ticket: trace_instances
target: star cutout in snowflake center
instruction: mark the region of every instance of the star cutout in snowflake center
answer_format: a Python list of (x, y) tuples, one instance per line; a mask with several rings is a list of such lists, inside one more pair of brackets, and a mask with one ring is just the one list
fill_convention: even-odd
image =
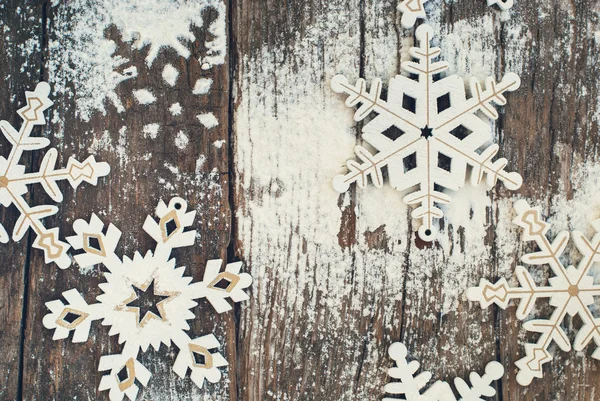
[(433, 136), (433, 129), (432, 129), (427, 126), (425, 126), (425, 127), (421, 129), (421, 137), (427, 139)]
[(164, 301), (172, 297), (169, 295), (164, 295), (156, 294), (154, 287), (154, 280), (152, 280), (145, 290), (135, 285), (131, 285), (136, 297), (125, 305), (133, 310), (136, 313), (138, 324), (143, 325), (148, 320), (153, 317), (163, 320), (165, 319), (164, 310), (161, 306)]

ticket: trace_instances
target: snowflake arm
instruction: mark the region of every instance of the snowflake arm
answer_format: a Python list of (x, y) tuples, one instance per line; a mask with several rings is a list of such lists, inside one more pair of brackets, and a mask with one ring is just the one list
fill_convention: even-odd
[(347, 107), (358, 107), (353, 119), (360, 121), (374, 113), (374, 118), (364, 126), (362, 138), (375, 149), (375, 154), (362, 146), (356, 146), (355, 151), (359, 161), (347, 160), (347, 173), (336, 176), (333, 181), (333, 188), (341, 193), (346, 192), (352, 183), (365, 188), (369, 178), (378, 189), (384, 185), (384, 169), (387, 169), (390, 185), (399, 191), (410, 191), (403, 199), (407, 205), (415, 205), (411, 217), (423, 221), (418, 234), (423, 240), (432, 241), (438, 232), (433, 222), (444, 217), (440, 205), (450, 203), (451, 199), (444, 189), (455, 191), (464, 185), (468, 166), (471, 167), (471, 183), (476, 186), (484, 181), (491, 189), (500, 179), (510, 191), (519, 188), (523, 182), (519, 174), (505, 172), (506, 159), (493, 160), (499, 150), (497, 145), (487, 145), (492, 138), (490, 120), (499, 118), (494, 106), (507, 104), (503, 93), (516, 90), (520, 85), (520, 79), (515, 74), (507, 73), (499, 83), (489, 77), (483, 86), (474, 78), (469, 85), (471, 97), (467, 97), (464, 81), (456, 75), (442, 77), (449, 67), (446, 62), (435, 60), (442, 51), (430, 45), (434, 34), (430, 26), (422, 25), (416, 31), (418, 46), (409, 50), (414, 61), (402, 62), (402, 69), (406, 75), (398, 75), (390, 81), (387, 100), (381, 99), (382, 83), (377, 78), (369, 91), (362, 79), (352, 86), (344, 76), (339, 75), (332, 78), (332, 87), (335, 92), (347, 94)]
[(503, 10), (507, 10), (511, 8), (514, 4), (514, 0), (487, 0), (487, 4), (490, 6), (496, 4)]
[[(387, 394), (403, 395), (407, 401), (457, 401), (451, 387), (447, 382), (437, 381), (430, 386), (427, 390), (423, 391), (432, 376), (430, 372), (423, 372), (416, 375), (420, 365), (415, 361), (407, 362), (407, 350), (403, 343), (394, 343), (389, 350), (390, 357), (395, 361), (396, 366), (388, 370), (389, 377), (400, 381), (389, 383), (384, 387)], [(456, 378), (454, 382), (457, 390), (461, 397), (459, 401), (483, 401), (483, 397), (493, 397), (496, 392), (490, 383), (501, 378), (504, 373), (502, 365), (497, 362), (490, 362), (486, 368), (486, 372), (482, 377), (474, 372), (470, 374), (471, 387), (462, 379)], [(384, 401), (391, 401), (398, 398), (384, 398)]]
[[(96, 186), (99, 178), (107, 175), (111, 171), (107, 163), (98, 163), (92, 155), (83, 164), (70, 157), (66, 169), (55, 169), (58, 152), (53, 147), (44, 155), (39, 172), (25, 173), (25, 166), (21, 165), (20, 161), (24, 152), (43, 149), (50, 145), (50, 140), (42, 137), (30, 137), (34, 126), (47, 124), (43, 112), (53, 104), (49, 98), (50, 86), (44, 82), (37, 85), (34, 91), (26, 91), (27, 104), (17, 111), (23, 121), (18, 131), (8, 121), (0, 121), (0, 130), (11, 145), (11, 151), (7, 159), (0, 157), (0, 204), (6, 207), (14, 205), (20, 214), (14, 228), (12, 237), (14, 241), (20, 241), (30, 227), (36, 234), (33, 246), (44, 251), (46, 263), (55, 262), (61, 268), (66, 268), (72, 263), (66, 252), (69, 248), (68, 244), (59, 240), (59, 229), (48, 229), (43, 225), (42, 220), (57, 213), (59, 208), (50, 205), (30, 206), (23, 196), (28, 192), (27, 185), (39, 183), (47, 194), (56, 202), (62, 202), (63, 196), (56, 182), (66, 180), (76, 189), (84, 181)], [(4, 227), (0, 225), (0, 242), (6, 243), (9, 237)]]
[[(553, 341), (564, 351), (582, 351), (593, 339), (598, 347), (592, 356), (600, 360), (600, 319), (595, 318), (589, 306), (594, 304), (594, 296), (600, 296), (600, 286), (596, 285), (590, 271), (594, 263), (600, 261), (600, 220), (592, 223), (597, 232), (590, 242), (581, 232), (573, 232), (574, 242), (583, 257), (577, 267), (564, 265), (560, 259), (569, 242), (569, 233), (565, 231), (558, 234), (553, 242), (548, 239), (549, 224), (540, 218), (541, 212), (539, 208), (532, 208), (523, 200), (515, 203), (517, 214), (514, 223), (523, 229), (523, 242), (536, 242), (539, 251), (525, 254), (520, 260), (529, 265), (548, 265), (553, 273), (546, 286), (537, 286), (531, 274), (522, 266), (517, 266), (516, 275), (520, 286), (515, 288), (509, 286), (505, 279), (500, 279), (495, 285), (482, 278), (479, 287), (470, 288), (467, 292), (467, 296), (470, 300), (479, 302), (483, 309), (494, 303), (503, 309), (507, 309), (510, 299), (518, 299), (517, 319), (524, 320), (533, 312), (536, 301), (541, 298), (547, 298), (554, 310), (549, 318), (540, 318), (527, 321), (523, 326), (525, 330), (541, 334), (535, 344), (525, 344), (526, 356), (515, 363), (519, 370), (517, 381), (522, 385), (529, 385), (534, 378), (541, 378), (543, 374), (543, 365), (553, 359), (548, 349)], [(579, 315), (584, 325), (579, 329), (572, 347), (569, 337), (561, 326), (567, 315), (573, 316)]]
[(155, 250), (142, 255), (137, 251), (132, 258), (125, 257), (121, 260), (115, 253), (122, 232), (113, 225), (107, 226), (94, 214), (89, 221), (77, 220), (74, 224), (75, 235), (67, 239), (74, 249), (82, 252), (74, 257), (79, 266), (90, 266), (102, 263), (108, 270), (104, 275), (107, 281), (99, 285), (103, 293), (97, 297), (97, 303), (88, 305), (76, 289), (62, 293), (68, 304), (58, 299), (46, 304), (50, 312), (43, 319), (44, 326), (54, 330), (54, 340), (67, 338), (74, 331), (73, 342), (87, 341), (92, 320), (102, 320), (102, 326), (110, 326), (109, 335), (117, 335), (124, 347), (120, 354), (101, 356), (99, 370), (109, 372), (102, 377), (99, 390), (108, 390), (110, 401), (121, 401), (125, 396), (134, 401), (140, 390), (136, 382), (146, 386), (152, 374), (137, 359), (139, 352), (145, 352), (151, 344), (158, 351), (161, 345), (175, 345), (180, 349), (173, 368), (182, 379), (190, 369), (192, 381), (201, 388), (205, 380), (214, 383), (220, 380), (222, 367), (227, 366), (227, 360), (216, 350), (221, 346), (215, 336), (211, 334), (192, 339), (186, 332), (191, 329), (187, 321), (195, 317), (191, 310), (197, 305), (196, 299), (206, 298), (219, 314), (233, 309), (227, 301), (241, 302), (250, 299), (244, 290), (250, 286), (252, 279), (248, 273), (241, 273), (242, 262), (227, 264), (224, 271), (220, 272), (223, 263), (220, 259), (208, 261), (202, 283), (192, 283), (192, 277), (185, 277), (185, 267), (177, 267), (176, 260), (170, 257), (172, 249), (194, 245), (196, 230), (185, 231), (194, 223), (195, 211), (187, 212), (188, 204), (180, 198), (174, 198), (167, 204), (161, 201), (155, 209), (158, 221), (148, 216), (143, 228), (157, 243)]

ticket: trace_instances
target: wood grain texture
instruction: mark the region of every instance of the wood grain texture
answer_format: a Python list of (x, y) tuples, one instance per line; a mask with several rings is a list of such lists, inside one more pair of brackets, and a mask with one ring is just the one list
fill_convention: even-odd
[[(390, 365), (387, 349), (393, 341), (403, 340), (412, 355), (440, 381), (483, 371), (489, 360), (500, 360), (507, 370), (494, 401), (593, 401), (600, 398), (600, 362), (591, 358), (592, 347), (581, 354), (553, 349), (554, 361), (545, 366), (545, 376), (526, 388), (517, 385), (514, 362), (523, 356), (523, 341), (534, 339), (515, 318), (515, 307), (482, 309), (466, 300), (463, 291), (483, 278), (510, 277), (523, 251), (517, 233), (509, 242), (497, 233), (509, 224), (511, 196), (523, 196), (551, 212), (558, 196), (574, 197), (573, 179), (586, 163), (598, 162), (600, 108), (599, 57), (600, 5), (590, 0), (517, 1), (508, 16), (482, 0), (428, 1), (428, 18), (451, 72), (465, 77), (518, 72), (522, 88), (510, 94), (495, 128), (496, 140), (511, 169), (521, 173), (525, 183), (516, 195), (498, 186), (485, 198), (486, 206), (464, 210), (474, 222), (465, 229), (451, 215), (442, 221), (444, 230), (436, 244), (427, 245), (417, 239), (409, 211), (393, 189), (353, 189), (342, 197), (332, 193), (330, 182), (360, 141), (361, 124), (354, 124), (343, 98), (329, 88), (334, 74), (387, 81), (396, 74), (414, 41), (414, 29), (402, 29), (396, 0), (231, 0), (228, 5), (228, 62), (204, 72), (195, 59), (203, 54), (206, 29), (196, 29), (191, 58), (184, 59), (171, 50), (162, 50), (151, 68), (144, 63), (148, 48), (134, 50), (113, 26), (104, 33), (117, 44), (117, 52), (138, 68), (138, 79), (123, 82), (116, 90), (127, 111), (119, 113), (112, 105), (86, 122), (75, 113), (75, 93), (53, 96), (50, 123), (42, 132), (58, 150), (61, 167), (71, 155), (83, 160), (90, 153), (112, 165), (112, 173), (95, 187), (84, 184), (75, 192), (61, 182), (65, 197), (58, 214), (46, 223), (60, 227), (62, 238), (72, 234), (72, 223), (95, 212), (124, 232), (119, 251), (128, 256), (155, 246), (141, 227), (160, 199), (183, 196), (198, 213), (194, 227), (201, 233), (194, 248), (175, 251), (175, 257), (197, 281), (201, 279), (207, 259), (242, 259), (255, 278), (250, 301), (223, 315), (216, 315), (204, 300), (197, 309), (190, 336), (215, 332), (230, 363), (222, 382), (199, 389), (172, 373), (175, 352), (149, 350), (140, 360), (153, 374), (150, 384), (139, 395), (140, 400), (361, 401), (382, 399)], [(52, 332), (41, 325), (46, 303), (70, 288), (78, 288), (91, 303), (103, 278), (99, 267), (83, 273), (74, 266), (64, 271), (44, 265), (42, 256), (25, 240), (0, 246), (0, 376), (0, 400), (107, 399), (107, 394), (96, 391), (102, 375), (97, 369), (99, 357), (122, 348), (97, 321), (87, 342), (52, 341)], [(13, 123), (25, 89), (32, 88), (39, 79), (56, 80), (47, 69), (48, 60), (60, 61), (61, 54), (48, 45), (62, 37), (77, 11), (66, 3), (55, 6), (12, 0), (0, 7), (1, 50), (6, 60), (0, 63), (0, 116)], [(209, 97), (192, 95), (195, 80), (206, 75), (215, 80)], [(196, 119), (197, 110), (212, 111), (221, 125), (207, 131)], [(181, 72), (176, 87), (167, 86), (161, 76), (164, 64), (171, 63)], [(136, 89), (150, 89), (158, 99), (153, 105), (139, 105), (131, 94)], [(158, 138), (147, 138), (142, 128), (149, 123), (161, 124)], [(0, 208), (0, 222), (11, 228), (17, 214)], [(173, 139), (183, 130), (191, 141), (180, 150)], [(34, 203), (50, 201), (40, 188), (31, 189)], [(177, 117), (166, 110), (177, 101), (184, 109)], [(34, 153), (28, 163), (38, 167), (44, 151)], [(39, 43), (39, 50), (22, 52), (24, 43)], [(566, 329), (572, 337), (580, 322), (575, 318)], [(455, 195), (458, 204), (479, 192)], [(0, 141), (0, 155), (9, 145)], [(109, 139), (110, 146), (95, 146)], [(199, 156), (206, 159), (197, 170)]]
[[(42, 7), (37, 5), (21, 9), (21, 13), (15, 13), (16, 8), (23, 5), (18, 1), (8, 1), (0, 4), (0, 30), (2, 34), (0, 41), (0, 51), (4, 56), (5, 61), (0, 63), (0, 108), (0, 119), (6, 120), (13, 124), (18, 124), (22, 121), (15, 112), (25, 99), (24, 91), (33, 87), (40, 76), (42, 31), (41, 23)], [(28, 280), (30, 242), (27, 235), (18, 243), (1, 244), (0, 253), (2, 260), (0, 264), (0, 355), (0, 375), (3, 379), (0, 383), (0, 399), (12, 400), (21, 397), (22, 357), (22, 347), (23, 337), (22, 333), (23, 313), (29, 303), (28, 294), (25, 287)], [(17, 210), (14, 206), (7, 209), (0, 207), (0, 220), (10, 235), (18, 217)], [(0, 144), (0, 155), (6, 158), (10, 152), (10, 143), (2, 137)], [(35, 45), (33, 52), (27, 53), (22, 50), (26, 43)], [(26, 163), (30, 162), (30, 155), (24, 155), (22, 160)], [(39, 135), (39, 129), (34, 132)]]

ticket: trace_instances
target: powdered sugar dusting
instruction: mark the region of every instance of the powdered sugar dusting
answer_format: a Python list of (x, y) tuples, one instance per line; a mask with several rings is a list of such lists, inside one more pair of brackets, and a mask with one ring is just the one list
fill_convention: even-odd
[(145, 89), (141, 89), (139, 90), (135, 90), (133, 93), (134, 96), (138, 102), (138, 103), (146, 105), (147, 104), (151, 104), (155, 102), (156, 98), (149, 90)]
[(209, 129), (213, 128), (219, 125), (219, 123), (217, 119), (214, 115), (213, 113), (206, 113), (198, 115), (197, 114), (197, 118), (200, 122), (200, 123)]
[[(120, 112), (125, 111), (116, 89), (122, 81), (136, 78), (138, 70), (130, 65), (130, 60), (116, 55), (116, 43), (106, 38), (105, 33), (110, 26), (117, 26), (123, 40), (135, 49), (148, 51), (146, 62), (149, 68), (163, 48), (171, 48), (184, 58), (190, 57), (190, 42), (196, 39), (193, 29), (204, 25), (203, 13), (208, 7), (217, 11), (217, 18), (206, 28), (210, 33), (208, 41), (204, 44), (207, 50), (205, 55), (198, 61), (205, 70), (224, 63), (226, 54), (226, 8), (223, 0), (100, 0), (92, 2), (84, 0), (54, 3), (52, 26), (54, 30), (49, 42), (49, 75), (56, 93), (65, 94), (75, 99), (77, 115), (87, 121), (95, 111), (106, 113), (107, 103), (112, 105)], [(174, 67), (164, 69), (164, 79), (170, 84), (176, 79)]]

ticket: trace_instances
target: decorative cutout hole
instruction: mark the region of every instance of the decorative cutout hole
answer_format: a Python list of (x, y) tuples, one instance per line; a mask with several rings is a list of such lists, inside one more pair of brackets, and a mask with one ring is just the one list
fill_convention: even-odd
[(437, 103), (437, 108), (438, 114), (450, 108), (450, 95), (451, 94), (447, 93), (446, 94), (439, 97), (438, 96)]
[(470, 130), (462, 125), (459, 125), (459, 126), (450, 131), (450, 134), (461, 140), (465, 139), (466, 137), (470, 135), (473, 131)]
[(97, 237), (91, 236), (89, 236), (88, 239), (88, 246), (92, 249), (94, 249), (100, 252), (102, 251), (102, 247), (101, 246), (100, 241)]
[(71, 312), (67, 312), (63, 318), (64, 321), (70, 324), (74, 323), (81, 315)]
[(178, 228), (177, 222), (173, 219), (170, 219), (165, 225), (165, 226), (167, 237), (170, 237)]
[(214, 287), (219, 288), (225, 290), (227, 290), (231, 283), (231, 281), (224, 277), (216, 283), (215, 282)]
[(117, 373), (117, 377), (120, 383), (122, 383), (128, 380), (129, 378), (129, 373), (127, 367), (128, 366), (123, 366), (121, 370)]
[(383, 131), (383, 135), (390, 139), (394, 141), (403, 135), (405, 132), (401, 130), (397, 127), (393, 126), (387, 129), (388, 130)]
[(416, 99), (404, 93), (402, 107), (407, 110), (413, 113), (414, 115), (416, 112)]
[(446, 155), (442, 153), (438, 153), (438, 167), (446, 171), (450, 172), (451, 170), (451, 163), (452, 159)]
[(416, 152), (410, 155), (406, 156), (403, 160), (404, 169), (404, 173), (406, 173), (416, 168), (417, 166)]

